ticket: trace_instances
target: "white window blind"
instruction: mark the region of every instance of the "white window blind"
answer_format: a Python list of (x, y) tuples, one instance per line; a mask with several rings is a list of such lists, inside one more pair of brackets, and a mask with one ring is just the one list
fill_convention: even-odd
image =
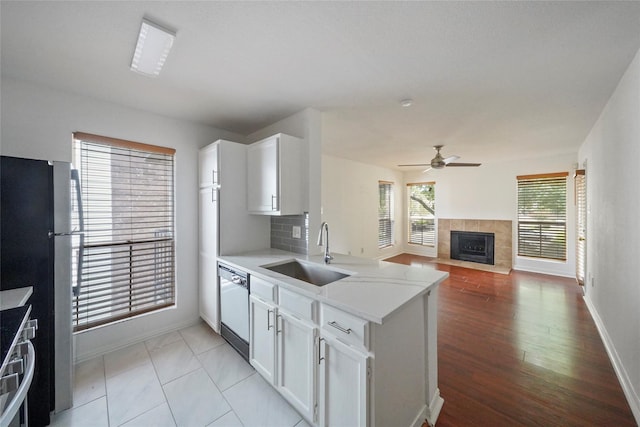
[(435, 182), (426, 182), (407, 184), (408, 196), (408, 243), (415, 244), (426, 246), (435, 246)]
[(74, 164), (79, 172), (84, 220), (84, 243), (82, 248), (75, 248), (77, 253), (82, 253), (79, 283), (73, 283), (80, 292), (74, 297), (73, 312), (74, 331), (79, 331), (173, 305), (175, 300), (174, 190), (174, 150), (165, 148), (82, 133), (74, 133)]
[(580, 170), (576, 170), (574, 178), (575, 188), (576, 222), (576, 277), (577, 281), (580, 285), (584, 285), (586, 270), (586, 221), (587, 217), (586, 194), (586, 182), (585, 169)]
[(379, 224), (378, 231), (378, 247), (382, 248), (390, 246), (393, 244), (393, 200), (392, 183), (380, 181), (379, 184), (379, 199), (378, 220)]
[(532, 257), (560, 260), (566, 260), (566, 189), (568, 172), (521, 176), (517, 176), (518, 188), (518, 255)]

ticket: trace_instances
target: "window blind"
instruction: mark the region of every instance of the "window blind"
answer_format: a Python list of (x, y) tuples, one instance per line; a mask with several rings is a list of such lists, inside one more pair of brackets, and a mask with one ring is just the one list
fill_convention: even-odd
[(174, 150), (165, 148), (82, 133), (74, 133), (74, 163), (79, 172), (84, 220), (84, 244), (82, 249), (79, 294), (74, 297), (73, 312), (74, 331), (79, 331), (173, 305), (175, 300), (174, 190)]
[(379, 198), (378, 221), (379, 224), (378, 229), (378, 247), (382, 248), (390, 246), (393, 244), (393, 238), (392, 233), (393, 229), (392, 208), (392, 183), (380, 181), (379, 184)]
[(576, 222), (576, 277), (577, 281), (580, 285), (584, 285), (586, 269), (586, 221), (587, 217), (586, 196), (586, 182), (585, 169), (577, 170), (574, 177), (575, 187)]
[(566, 260), (566, 183), (568, 172), (536, 175), (518, 176), (518, 255), (532, 257), (560, 260)]
[(426, 246), (435, 246), (435, 182), (426, 182), (424, 183), (415, 183), (407, 184), (408, 196), (408, 243), (415, 244)]

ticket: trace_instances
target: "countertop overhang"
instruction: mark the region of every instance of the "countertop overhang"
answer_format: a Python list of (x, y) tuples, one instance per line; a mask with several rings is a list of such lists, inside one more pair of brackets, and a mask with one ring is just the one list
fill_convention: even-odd
[(295, 259), (324, 266), (322, 255), (303, 255), (275, 249), (267, 249), (240, 254), (218, 256), (219, 261), (246, 271), (250, 274), (282, 287), (291, 289), (370, 321), (381, 324), (410, 301), (427, 293), (447, 278), (449, 274), (427, 266), (410, 266), (333, 253), (334, 258), (326, 268), (351, 275), (323, 286), (317, 286), (267, 269), (261, 266), (279, 263)]

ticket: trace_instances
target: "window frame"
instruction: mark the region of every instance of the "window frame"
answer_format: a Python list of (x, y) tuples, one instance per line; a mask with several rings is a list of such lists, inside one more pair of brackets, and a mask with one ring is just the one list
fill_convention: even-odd
[[(378, 249), (382, 249), (390, 247), (394, 245), (394, 228), (395, 224), (394, 215), (394, 183), (389, 181), (378, 181), (378, 245)], [(386, 204), (386, 209), (382, 206)], [(386, 220), (386, 225), (382, 225)], [(383, 188), (386, 189), (383, 194)], [(383, 198), (385, 199), (383, 204)]]
[(73, 295), (73, 331), (78, 332), (113, 323), (176, 305), (175, 204), (176, 189), (175, 180), (175, 149), (80, 132), (73, 132), (74, 159), (78, 167), (83, 196), (82, 209), (85, 215), (81, 262), (82, 267), (73, 267), (81, 272), (79, 278), (74, 277), (74, 290), (79, 279), (78, 295)]
[[(435, 189), (436, 183), (435, 181), (428, 181), (424, 182), (414, 182), (406, 184), (407, 190), (407, 243), (413, 245), (424, 247), (435, 248), (437, 244), (436, 213), (436, 193)], [(422, 230), (418, 232), (413, 231), (415, 216), (411, 213), (416, 209), (412, 209), (412, 186), (431, 186), (433, 193), (433, 201), (432, 206), (430, 206), (432, 218), (421, 218), (420, 221), (423, 221), (421, 228), (425, 226), (425, 221), (431, 226), (431, 230), (426, 232)], [(419, 233), (421, 237), (420, 241), (414, 241), (413, 236)], [(424, 239), (426, 235), (428, 239)]]
[[(566, 262), (568, 249), (567, 240), (568, 207), (567, 203), (568, 189), (568, 172), (551, 173), (517, 176), (517, 229), (516, 234), (518, 245), (517, 255), (523, 257), (555, 261)], [(561, 203), (555, 201), (548, 196), (562, 195)], [(546, 195), (546, 205), (542, 205)], [(542, 206), (534, 210), (536, 204)]]

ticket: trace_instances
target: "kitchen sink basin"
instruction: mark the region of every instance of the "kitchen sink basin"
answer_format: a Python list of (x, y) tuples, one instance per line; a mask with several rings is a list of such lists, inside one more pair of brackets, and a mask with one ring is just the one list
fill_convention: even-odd
[(273, 265), (266, 265), (262, 267), (275, 272), (300, 280), (310, 283), (317, 286), (322, 286), (350, 276), (351, 275), (340, 272), (315, 264), (301, 262), (297, 260), (293, 260), (282, 263)]

